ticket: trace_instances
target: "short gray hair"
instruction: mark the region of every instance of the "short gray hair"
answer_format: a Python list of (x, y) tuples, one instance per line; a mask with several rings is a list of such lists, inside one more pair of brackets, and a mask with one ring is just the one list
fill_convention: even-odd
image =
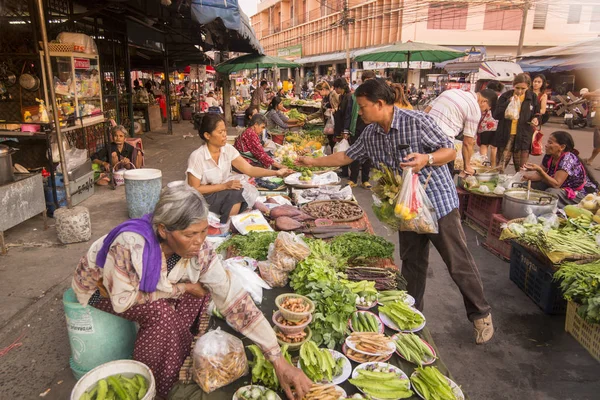
[(111, 128), (111, 136), (114, 136), (116, 132), (120, 131), (121, 132), (126, 136), (128, 135), (128, 129), (126, 128), (122, 125), (117, 125)]
[(260, 125), (262, 124), (267, 125), (267, 120), (265, 116), (262, 114), (258, 113), (251, 117), (250, 126), (256, 125)]
[(171, 187), (167, 186), (161, 191), (161, 195), (155, 208), (152, 221), (153, 229), (157, 234), (158, 225), (163, 224), (168, 231), (178, 231), (187, 229), (191, 225), (208, 219), (208, 207), (204, 198), (197, 190), (182, 182)]

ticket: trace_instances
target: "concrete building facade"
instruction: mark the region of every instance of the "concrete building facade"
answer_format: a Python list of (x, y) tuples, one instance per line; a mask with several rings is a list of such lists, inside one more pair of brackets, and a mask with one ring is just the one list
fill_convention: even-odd
[[(523, 51), (527, 52), (595, 37), (600, 34), (600, 0), (528, 0), (506, 1), (478, 0), (465, 1), (429, 0), (347, 0), (351, 22), (349, 26), (350, 50), (380, 46), (399, 41), (405, 42), (409, 40), (449, 46), (475, 47), (482, 48), (488, 57), (500, 55), (516, 56), (524, 8), (528, 7)], [(343, 63), (345, 47), (344, 30), (342, 25), (344, 0), (264, 0), (258, 4), (258, 13), (251, 17), (252, 25), (265, 51), (270, 55), (291, 54), (287, 49), (293, 48), (297, 59), (309, 64)], [(314, 63), (311, 57), (328, 55), (332, 57), (318, 57)]]

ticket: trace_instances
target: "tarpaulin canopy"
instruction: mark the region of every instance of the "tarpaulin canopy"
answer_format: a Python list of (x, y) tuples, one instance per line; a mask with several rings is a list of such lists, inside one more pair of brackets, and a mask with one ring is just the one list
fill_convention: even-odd
[(246, 52), (256, 52), (263, 53), (264, 51), (255, 35), (248, 18), (239, 8), (238, 0), (192, 0), (191, 8), (192, 18), (200, 24), (208, 26), (207, 34), (212, 35), (224, 35), (221, 45), (226, 45), (227, 49), (218, 49), (223, 50)]
[(280, 68), (293, 68), (301, 66), (294, 62), (281, 58), (272, 56), (256, 54), (248, 54), (224, 62), (216, 66), (215, 69), (219, 72), (225, 74), (229, 74), (243, 70), (277, 67)]
[(444, 69), (449, 73), (463, 73), (467, 74), (472, 73), (478, 73), (478, 79), (492, 79), (507, 82), (512, 82), (515, 76), (523, 72), (523, 71), (520, 65), (516, 63), (507, 61), (478, 61), (476, 62), (456, 62), (445, 64)]
[(593, 39), (550, 48), (522, 55), (519, 63), (525, 72), (534, 72), (548, 70), (552, 72), (558, 72), (567, 71), (584, 68), (597, 68), (600, 63), (600, 37)]

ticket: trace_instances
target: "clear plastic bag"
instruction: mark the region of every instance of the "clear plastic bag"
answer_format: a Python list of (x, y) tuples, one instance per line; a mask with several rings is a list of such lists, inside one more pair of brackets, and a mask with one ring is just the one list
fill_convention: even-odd
[(517, 183), (521, 183), (524, 176), (524, 174), (521, 170), (514, 175), (510, 178), (504, 181), (502, 185), (503, 186), (507, 189), (509, 189), (513, 188), (513, 184)]
[(219, 388), (228, 385), (248, 373), (248, 364), (245, 352), (244, 346), (241, 340), (217, 328), (217, 329), (207, 333), (197, 340), (193, 350), (193, 379), (201, 388), (205, 393), (210, 393)]
[(289, 279), (287, 272), (281, 270), (269, 261), (262, 261), (258, 263), (259, 272), (261, 276), (264, 281), (272, 287), (283, 287), (287, 285)]
[(282, 253), (288, 255), (292, 257), (297, 261), (301, 261), (310, 255), (310, 249), (304, 241), (301, 236), (288, 232), (280, 232), (277, 237), (273, 244), (274, 251), (277, 253)]
[(510, 102), (505, 111), (505, 119), (514, 120), (518, 120), (520, 115), (521, 103), (521, 102), (518, 97), (514, 96), (513, 96), (510, 101)]
[(332, 114), (328, 119), (324, 127), (324, 134), (327, 135), (333, 135), (334, 133), (334, 118)]
[(438, 233), (438, 224), (436, 214), (432, 204), (419, 180), (419, 176), (413, 173), (412, 168), (406, 168), (403, 173), (403, 185), (397, 199), (394, 211), (395, 215), (400, 221), (400, 231), (410, 231), (422, 234)]
[(288, 281), (288, 274), (295, 269), (298, 262), (305, 259), (310, 253), (310, 249), (300, 236), (294, 234), (289, 232), (280, 232), (277, 237), (274, 243), (269, 246), (268, 258), (268, 262), (260, 262), (258, 265), (261, 276), (267, 283), (273, 287), (281, 287), (286, 285)]

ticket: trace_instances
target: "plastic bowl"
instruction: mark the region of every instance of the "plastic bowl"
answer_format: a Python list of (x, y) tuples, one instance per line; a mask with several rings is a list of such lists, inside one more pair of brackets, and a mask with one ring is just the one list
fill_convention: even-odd
[(156, 390), (155, 381), (152, 373), (148, 366), (140, 362), (132, 360), (116, 360), (101, 365), (93, 369), (84, 375), (75, 385), (71, 393), (70, 400), (79, 400), (83, 393), (91, 389), (102, 379), (115, 375), (120, 374), (131, 379), (135, 374), (140, 374), (145, 377), (148, 385), (148, 391), (142, 400), (150, 400), (155, 398)]
[[(289, 343), (282, 340), (278, 338), (278, 342), (281, 346), (286, 345), (288, 346), (288, 351), (295, 351), (299, 350), (302, 345), (306, 342), (311, 339), (312, 335), (312, 331), (311, 331), (310, 327), (307, 326), (304, 331), (305, 331), (307, 335), (303, 341), (295, 343)], [(279, 328), (275, 327), (274, 326), (275, 333), (279, 332)]]
[[(275, 303), (280, 311), (282, 316), (287, 320), (293, 322), (297, 322), (302, 320), (310, 315), (314, 312), (315, 308), (314, 304), (311, 300), (304, 296), (297, 294), (291, 293), (279, 295), (275, 300)], [(288, 298), (301, 298), (304, 302), (308, 303), (309, 307), (308, 311), (302, 312), (295, 312), (285, 309), (280, 305)]]
[(300, 333), (309, 325), (312, 320), (312, 314), (309, 314), (306, 322), (302, 324), (293, 326), (284, 325), (279, 322), (280, 317), (284, 319), (280, 311), (278, 311), (273, 314), (272, 320), (276, 327), (283, 333), (287, 335), (292, 334)]

